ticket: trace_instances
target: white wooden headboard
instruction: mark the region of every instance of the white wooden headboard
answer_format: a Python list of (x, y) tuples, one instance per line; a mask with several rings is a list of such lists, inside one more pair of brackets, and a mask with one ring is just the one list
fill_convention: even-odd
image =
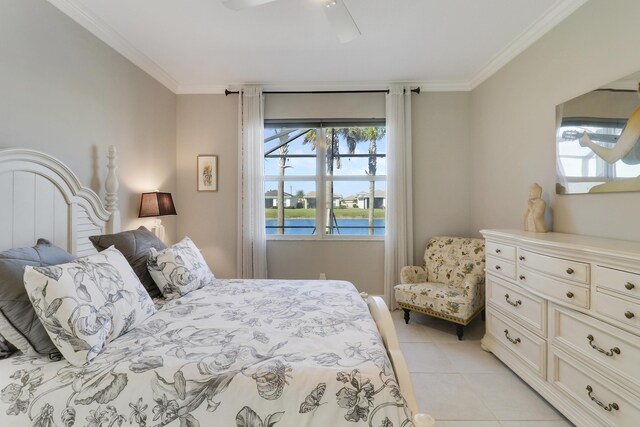
[(88, 239), (90, 235), (119, 232), (120, 220), (117, 195), (118, 183), (115, 173), (116, 150), (112, 145), (109, 150), (108, 176), (106, 180), (107, 200), (106, 208), (96, 193), (90, 189), (82, 186), (75, 174), (64, 164), (53, 157), (41, 152), (27, 149), (0, 149), (0, 251), (15, 247), (24, 247), (33, 246), (38, 238), (44, 238), (78, 256), (91, 254), (96, 252)]

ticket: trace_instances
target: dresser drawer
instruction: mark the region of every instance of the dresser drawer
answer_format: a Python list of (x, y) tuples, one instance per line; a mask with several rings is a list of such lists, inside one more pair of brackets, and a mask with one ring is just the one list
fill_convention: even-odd
[(546, 302), (542, 299), (533, 295), (517, 286), (495, 277), (489, 277), (487, 280), (487, 300), (492, 302), (506, 312), (519, 319), (525, 325), (536, 332), (544, 336), (546, 333)]
[(632, 396), (628, 392), (599, 374), (561, 352), (554, 350), (552, 357), (553, 369), (553, 382), (555, 387), (565, 394), (578, 401), (587, 411), (600, 420), (598, 425), (622, 427), (638, 426), (640, 419), (640, 409), (638, 405), (638, 398)]
[(553, 298), (564, 303), (579, 307), (585, 308), (589, 308), (589, 288), (571, 284), (538, 274), (530, 270), (521, 269), (518, 277), (518, 281), (523, 288), (528, 289), (548, 297)]
[(487, 254), (505, 259), (510, 261), (515, 262), (516, 256), (516, 247), (504, 244), (488, 241), (487, 240), (485, 249)]
[(500, 342), (516, 354), (538, 375), (544, 379), (546, 373), (545, 366), (546, 342), (534, 334), (528, 331), (523, 327), (492, 310), (492, 304), (488, 310), (486, 319), (487, 323), (487, 331), (494, 336), (496, 340)]
[(622, 322), (635, 328), (640, 329), (640, 304), (632, 300), (629, 300), (597, 291), (594, 299), (595, 311), (609, 318)]
[(515, 264), (496, 257), (490, 256), (486, 256), (486, 271), (497, 274), (504, 277), (511, 279), (515, 279)]
[(565, 259), (548, 256), (525, 250), (521, 250), (518, 257), (519, 265), (527, 268), (536, 270), (543, 273), (584, 284), (589, 284), (589, 264)]
[(554, 344), (566, 347), (575, 353), (579, 353), (583, 357), (592, 361), (591, 363), (609, 370), (611, 378), (617, 383), (621, 383), (640, 392), (640, 344), (640, 340), (637, 336), (623, 331), (601, 321), (577, 312), (550, 304), (549, 310), (551, 311), (553, 330), (549, 332), (552, 337)]
[(640, 274), (610, 268), (601, 266), (596, 266), (594, 276), (594, 281), (597, 287), (608, 289), (633, 297), (640, 297)]

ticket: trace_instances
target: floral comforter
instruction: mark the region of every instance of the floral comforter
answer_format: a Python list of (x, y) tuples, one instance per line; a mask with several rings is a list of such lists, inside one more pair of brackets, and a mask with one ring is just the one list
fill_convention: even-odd
[(167, 302), (140, 326), (110, 343), (87, 367), (75, 367), (62, 360), (17, 356), (0, 361), (0, 426), (74, 426), (107, 427), (124, 425), (193, 427), (200, 426), (262, 427), (343, 426), (397, 427), (410, 425), (410, 414), (401, 395), (384, 347), (365, 303), (349, 282), (330, 281), (216, 280), (215, 284)]

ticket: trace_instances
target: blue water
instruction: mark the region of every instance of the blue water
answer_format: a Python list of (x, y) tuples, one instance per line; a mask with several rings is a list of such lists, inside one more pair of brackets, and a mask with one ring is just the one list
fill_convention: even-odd
[[(368, 223), (368, 219), (337, 219), (337, 228), (334, 224), (333, 230), (333, 234), (340, 235), (369, 235)], [(284, 235), (313, 235), (315, 228), (315, 219), (285, 219)], [(380, 228), (374, 228), (374, 235), (384, 235), (384, 231), (385, 219), (374, 219), (374, 227), (382, 227)], [(277, 226), (277, 219), (266, 219), (266, 227), (272, 226), (273, 227)], [(277, 234), (277, 228), (266, 228), (266, 235)], [(353, 227), (363, 227), (361, 228), (351, 228)]]

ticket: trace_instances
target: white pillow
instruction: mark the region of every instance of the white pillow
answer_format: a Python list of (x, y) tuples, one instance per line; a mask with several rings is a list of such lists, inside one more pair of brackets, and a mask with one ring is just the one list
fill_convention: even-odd
[(76, 259), (69, 263), (45, 267), (25, 267), (24, 280), (25, 288), (39, 318), (53, 342), (68, 362), (76, 366), (81, 366), (89, 362), (99, 354), (107, 343), (132, 329), (156, 311), (154, 304), (125, 258), (118, 250), (112, 246), (98, 254)]
[(170, 247), (160, 251), (151, 248), (147, 260), (147, 266), (154, 281), (164, 296), (168, 298), (182, 296), (193, 290), (212, 284), (215, 278), (195, 244), (186, 236), (182, 241)]

